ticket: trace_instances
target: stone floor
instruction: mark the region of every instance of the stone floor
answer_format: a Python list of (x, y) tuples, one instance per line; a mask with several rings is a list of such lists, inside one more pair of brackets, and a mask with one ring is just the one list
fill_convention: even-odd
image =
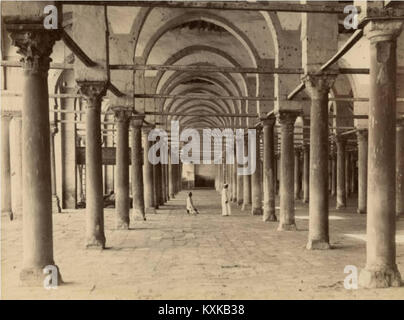
[[(199, 216), (186, 216), (184, 208), (186, 192), (182, 192), (154, 215), (149, 215), (147, 221), (134, 221), (128, 231), (114, 230), (114, 209), (105, 209), (107, 249), (103, 251), (84, 250), (84, 224), (85, 210), (68, 211), (54, 216), (54, 248), (55, 260), (60, 268), (65, 284), (54, 290), (47, 290), (43, 288), (27, 288), (18, 286), (18, 278), (22, 260), (21, 219), (10, 221), (2, 217), (1, 234), (2, 252), (1, 263), (3, 299), (233, 299), (356, 299), (360, 298), (371, 299), (404, 298), (404, 287), (373, 290), (346, 290), (343, 285), (345, 265), (354, 265), (361, 269), (365, 263), (365, 216), (356, 214), (354, 198), (346, 211), (330, 211), (330, 236), (334, 249), (326, 251), (309, 251), (305, 249), (308, 228), (307, 205), (298, 202), (296, 211), (298, 232), (276, 232), (277, 223), (263, 223), (260, 216), (252, 216), (233, 205), (233, 216), (224, 218), (220, 214), (220, 197), (215, 190), (193, 190), (194, 202), (201, 212)], [(404, 276), (404, 219), (397, 224), (397, 261), (400, 271)]]

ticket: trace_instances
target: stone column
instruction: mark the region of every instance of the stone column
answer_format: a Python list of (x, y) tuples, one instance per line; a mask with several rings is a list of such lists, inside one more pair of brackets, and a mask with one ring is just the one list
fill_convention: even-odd
[(309, 186), (309, 182), (310, 166), (309, 168), (310, 162), (310, 155), (309, 151), (310, 149), (309, 145), (305, 144), (303, 146), (303, 202), (305, 203), (309, 203), (309, 194), (310, 194), (309, 190), (310, 190)]
[(262, 120), (263, 128), (263, 164), (264, 186), (264, 206), (263, 221), (277, 221), (277, 218), (275, 214), (275, 178), (274, 147), (274, 131), (275, 117), (270, 118)]
[[(162, 171), (161, 164), (160, 161), (158, 164), (154, 165), (153, 164), (154, 170), (154, 188), (156, 204), (156, 208), (160, 207), (159, 206), (163, 205), (162, 194), (162, 185), (161, 187), (162, 179)], [(158, 157), (160, 151), (157, 151), (156, 154)]]
[(404, 120), (397, 123), (396, 134), (396, 192), (396, 216), (399, 217), (404, 215)]
[(367, 182), (368, 174), (367, 170), (368, 162), (368, 136), (367, 129), (361, 129), (357, 131), (358, 147), (358, 181), (358, 207), (357, 212), (362, 214), (367, 212)]
[(345, 154), (345, 191), (346, 197), (347, 199), (350, 195), (350, 189), (351, 171), (351, 153), (350, 151), (346, 151)]
[(55, 41), (59, 39), (59, 34), (54, 31), (46, 31), (38, 29), (23, 30), (25, 25), (20, 24), (21, 28), (10, 29), (13, 43), (19, 48), (18, 52), (22, 55), (23, 70), (22, 87), (23, 96), (22, 101), (22, 135), (23, 191), (23, 268), (20, 274), (20, 278), (23, 285), (42, 286), (46, 275), (42, 270), (47, 266), (55, 266), (60, 284), (61, 276), (53, 257), (52, 208), (52, 203), (50, 149), (50, 141), (48, 82), (48, 73), (51, 53)]
[(13, 113), (13, 117), (10, 123), (10, 152), (11, 186), (11, 205), (13, 217), (21, 217), (23, 208), (22, 175), (22, 123), (21, 112)]
[(59, 199), (57, 195), (56, 184), (56, 173), (55, 152), (54, 137), (58, 131), (57, 124), (53, 122), (50, 125), (50, 147), (51, 169), (51, 179), (52, 201), (52, 212), (55, 213), (60, 213), (61, 209)]
[(83, 190), (83, 186), (82, 175), (83, 167), (82, 165), (78, 165), (77, 168), (77, 199), (79, 203), (85, 201)]
[[(250, 206), (252, 202), (251, 199), (251, 175), (244, 175), (243, 178), (243, 202), (241, 210), (243, 210), (241, 211), (247, 210), (248, 206)], [(247, 152), (248, 148), (248, 137), (246, 136), (244, 136), (244, 152)]]
[(180, 162), (177, 166), (178, 170), (177, 174), (178, 178), (177, 180), (178, 186), (178, 191), (179, 193), (182, 189), (182, 163)]
[(336, 196), (337, 175), (337, 169), (336, 154), (334, 150), (332, 150), (331, 153), (331, 192), (331, 196), (334, 197)]
[(78, 83), (80, 90), (86, 101), (86, 156), (85, 154), (86, 163), (86, 248), (96, 248), (105, 249), (104, 221), (103, 198), (102, 159), (101, 130), (101, 103), (106, 91), (106, 83), (101, 81), (83, 81)]
[(352, 195), (355, 194), (357, 189), (356, 184), (356, 155), (354, 150), (351, 154), (351, 163), (350, 161), (351, 169), (350, 168), (351, 172), (350, 187), (350, 192)]
[(311, 115), (310, 124), (310, 193), (311, 191), (309, 206), (309, 233), (308, 242), (306, 248), (311, 250), (316, 249), (329, 249), (329, 229), (328, 212), (329, 208), (328, 175), (329, 148), (328, 109), (328, 94), (330, 89), (335, 81), (336, 75), (309, 75), (304, 78), (307, 90), (311, 99), (311, 104), (310, 113)]
[(116, 148), (115, 179), (115, 187), (114, 185), (115, 193), (115, 221), (116, 229), (120, 229), (125, 230), (129, 229), (130, 219), (129, 210), (130, 212), (129, 185), (129, 123), (132, 112), (127, 108), (117, 106), (119, 107), (111, 107), (114, 113), (116, 132)]
[(369, 115), (368, 142), (369, 146), (368, 163), (368, 187), (367, 220), (366, 267), (361, 272), (359, 278), (359, 285), (372, 288), (378, 287), (401, 286), (401, 277), (396, 264), (396, 245), (395, 241), (396, 225), (395, 208), (396, 150), (395, 146), (396, 140), (396, 99), (397, 37), (400, 33), (402, 28), (402, 22), (392, 20), (388, 21), (379, 20), (368, 22), (364, 29), (364, 33), (370, 41), (370, 60)]
[[(274, 180), (275, 195), (279, 195), (279, 191), (280, 187), (279, 184), (280, 180), (279, 175), (280, 175), (279, 164), (280, 157), (279, 150), (276, 154), (275, 152), (274, 161), (274, 174), (275, 182)], [(275, 142), (275, 149), (276, 151), (278, 147), (277, 145), (278, 143), (276, 139)]]
[(252, 215), (263, 215), (262, 202), (262, 173), (261, 168), (260, 145), (260, 139), (261, 129), (256, 128), (256, 133), (256, 157), (255, 155), (256, 168), (255, 172), (251, 176), (251, 183), (252, 191), (251, 189), (252, 199), (252, 206), (251, 211)]
[(175, 168), (172, 167), (174, 166), (171, 162), (171, 152), (169, 152), (169, 157), (168, 172), (168, 176), (169, 184), (168, 182), (169, 191), (169, 195), (170, 199), (174, 199), (175, 197), (175, 183), (174, 178), (175, 180), (174, 173)]
[[(146, 220), (145, 201), (145, 192), (146, 188), (143, 176), (145, 172), (143, 170), (144, 161), (150, 162), (146, 159), (142, 158), (142, 126), (145, 116), (140, 114), (136, 114), (131, 117), (131, 138), (132, 142), (131, 151), (131, 164), (132, 168), (131, 173), (132, 175), (131, 180), (132, 186), (133, 208), (133, 213), (132, 215), (134, 219), (139, 219)], [(149, 203), (148, 204), (150, 207), (150, 199), (148, 199)]]
[(341, 209), (346, 207), (346, 199), (345, 176), (345, 153), (346, 141), (344, 137), (336, 134), (337, 156), (337, 188), (336, 205), (336, 209)]
[(237, 204), (240, 206), (244, 205), (243, 204), (243, 199), (244, 191), (243, 182), (244, 180), (243, 175), (237, 175)]
[(300, 159), (300, 149), (297, 147), (295, 147), (294, 150), (294, 158), (295, 156), (294, 163), (294, 199), (296, 200), (300, 199), (301, 187), (300, 176), (301, 178)]
[(12, 204), (11, 181), (10, 154), (9, 133), (9, 129), (10, 121), (12, 118), (11, 114), (2, 113), (1, 116), (1, 213), (9, 216), (10, 220), (13, 220)]
[(237, 167), (237, 163), (236, 154), (234, 157), (234, 163), (232, 166), (232, 182), (233, 186), (232, 193), (232, 201), (235, 203), (237, 203)]
[(280, 185), (280, 222), (278, 227), (278, 231), (287, 231), (296, 230), (294, 207), (294, 128), (294, 124), (298, 115), (298, 112), (286, 111), (279, 111), (279, 122), (281, 126), (281, 150)]
[(143, 155), (143, 166), (144, 188), (144, 198), (145, 212), (146, 214), (151, 213), (155, 213), (156, 202), (154, 190), (154, 181), (153, 166), (150, 162), (148, 158), (149, 149), (150, 149), (152, 142), (148, 140), (148, 135), (153, 126), (143, 126), (142, 128), (143, 148), (144, 146)]

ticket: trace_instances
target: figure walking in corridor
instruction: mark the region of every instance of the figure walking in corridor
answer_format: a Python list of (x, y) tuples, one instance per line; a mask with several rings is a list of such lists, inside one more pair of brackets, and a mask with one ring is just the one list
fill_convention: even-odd
[(222, 196), (221, 200), (222, 204), (222, 216), (227, 216), (231, 215), (231, 211), (229, 199), (228, 190), (228, 184), (225, 184), (222, 191)]

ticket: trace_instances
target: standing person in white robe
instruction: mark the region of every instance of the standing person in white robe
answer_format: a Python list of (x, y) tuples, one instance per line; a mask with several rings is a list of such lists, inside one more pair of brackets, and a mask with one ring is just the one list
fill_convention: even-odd
[(187, 214), (193, 214), (195, 215), (199, 213), (197, 209), (194, 207), (192, 199), (192, 192), (189, 192), (188, 196), (186, 200), (186, 206)]
[(227, 216), (231, 215), (231, 209), (229, 200), (228, 189), (228, 184), (225, 184), (223, 188), (221, 197), (222, 211), (222, 216)]

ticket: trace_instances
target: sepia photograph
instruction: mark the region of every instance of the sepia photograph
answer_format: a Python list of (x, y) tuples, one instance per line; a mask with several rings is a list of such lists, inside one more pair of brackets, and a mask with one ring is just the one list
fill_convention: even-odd
[(151, 319), (202, 319), (214, 315), (256, 320), (267, 308), (253, 303), (289, 300), (404, 300), (404, 64), (404, 1), (240, 1), (79, 1), (2, 1), (1, 6), (0, 102), (1, 118), (1, 227), (1, 300), (131, 300)]

